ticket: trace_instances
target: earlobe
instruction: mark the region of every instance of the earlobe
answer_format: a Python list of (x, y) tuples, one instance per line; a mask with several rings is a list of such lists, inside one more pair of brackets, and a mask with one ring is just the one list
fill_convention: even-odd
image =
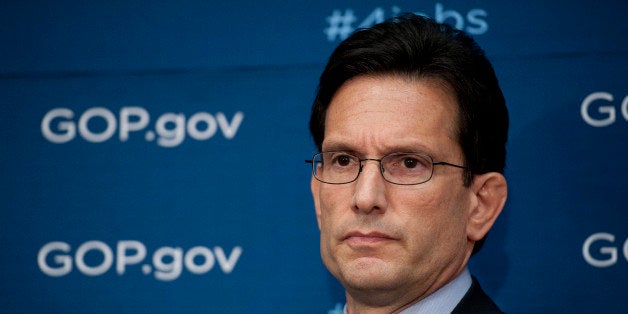
[(312, 176), (311, 181), (311, 187), (312, 197), (314, 201), (315, 212), (319, 230), (320, 230), (321, 226), (321, 215), (319, 199), (319, 194), (320, 182), (317, 180)]
[(491, 172), (486, 174), (476, 175), (471, 187), (475, 201), (469, 213), (469, 218), (467, 228), (467, 235), (470, 241), (477, 241), (483, 238), (488, 232), (501, 212), (505, 204), (507, 196), (507, 183), (505, 178), (502, 174), (495, 172)]

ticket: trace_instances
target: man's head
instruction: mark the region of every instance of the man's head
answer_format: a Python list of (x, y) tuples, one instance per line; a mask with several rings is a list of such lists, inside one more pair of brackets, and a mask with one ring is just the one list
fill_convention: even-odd
[(321, 77), (310, 120), (310, 128), (315, 144), (320, 151), (324, 139), (327, 108), (336, 92), (344, 83), (354, 77), (362, 75), (397, 75), (413, 79), (429, 78), (434, 79), (451, 88), (457, 100), (458, 112), (457, 139), (464, 153), (465, 164), (471, 170), (466, 172), (464, 182), (469, 185), (474, 173), (498, 172), (503, 173), (505, 165), (505, 144), (507, 139), (508, 115), (503, 96), (493, 69), (480, 47), (466, 34), (445, 24), (439, 24), (429, 19), (410, 15), (406, 15), (355, 33), (337, 47), (331, 56)]
[[(506, 182), (503, 176), (508, 120), (504, 100), (491, 66), (473, 40), (462, 33), (422, 17), (404, 16), (352, 35), (334, 51), (321, 77), (318, 93), (313, 106), (310, 127), (317, 148), (322, 152), (342, 152), (322, 161), (327, 164), (316, 173), (322, 177), (333, 171), (340, 173), (356, 162), (359, 175), (354, 181), (343, 184), (324, 183), (313, 177), (311, 185), (321, 237), (321, 254), (326, 267), (344, 284), (348, 294), (348, 303), (356, 302), (374, 307), (389, 306), (392, 310), (421, 299), (444, 285), (463, 270), (476, 243), (483, 239), (503, 207), (506, 196)], [(426, 182), (414, 185), (397, 185), (384, 178), (399, 178), (399, 170), (412, 176), (418, 169), (415, 158), (406, 158), (398, 163), (378, 160), (393, 153), (416, 153), (429, 156), (427, 160), (463, 166), (421, 164), (431, 175)]]

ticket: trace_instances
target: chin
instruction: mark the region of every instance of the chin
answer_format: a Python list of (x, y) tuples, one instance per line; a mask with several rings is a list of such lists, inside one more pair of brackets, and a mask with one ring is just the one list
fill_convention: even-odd
[(336, 277), (342, 282), (345, 287), (358, 290), (367, 289), (386, 289), (394, 285), (399, 281), (392, 267), (386, 262), (380, 259), (363, 257), (347, 263), (343, 266), (340, 267), (340, 272)]

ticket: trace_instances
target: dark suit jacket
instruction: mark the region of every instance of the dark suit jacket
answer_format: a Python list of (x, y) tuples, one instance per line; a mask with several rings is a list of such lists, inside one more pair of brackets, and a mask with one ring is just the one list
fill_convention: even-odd
[(472, 277), (472, 285), (462, 299), (454, 309), (451, 314), (481, 313), (503, 313), (487, 294), (483, 291), (475, 277)]

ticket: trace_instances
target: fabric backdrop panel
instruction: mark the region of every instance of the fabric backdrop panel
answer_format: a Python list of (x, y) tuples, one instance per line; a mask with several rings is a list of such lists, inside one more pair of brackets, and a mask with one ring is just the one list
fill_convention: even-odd
[(627, 312), (628, 278), (628, 214), (626, 203), (628, 168), (628, 26), (625, 22), (626, 1), (573, 1), (568, 3), (481, 1), (319, 1), (314, 3), (229, 1), (224, 3), (201, 1), (138, 1), (16, 1), (0, 4), (0, 194), (0, 260), (0, 305), (7, 313), (180, 313), (339, 313), (345, 300), (343, 287), (326, 271), (319, 256), (319, 235), (310, 192), (311, 167), (303, 162), (316, 152), (306, 125), (319, 76), (332, 49), (352, 32), (403, 12), (424, 14), (470, 33), (486, 51), (494, 65), (511, 112), (506, 174), (510, 196), (482, 251), (471, 259), (470, 267), (488, 293), (508, 313), (548, 312), (613, 313)]

